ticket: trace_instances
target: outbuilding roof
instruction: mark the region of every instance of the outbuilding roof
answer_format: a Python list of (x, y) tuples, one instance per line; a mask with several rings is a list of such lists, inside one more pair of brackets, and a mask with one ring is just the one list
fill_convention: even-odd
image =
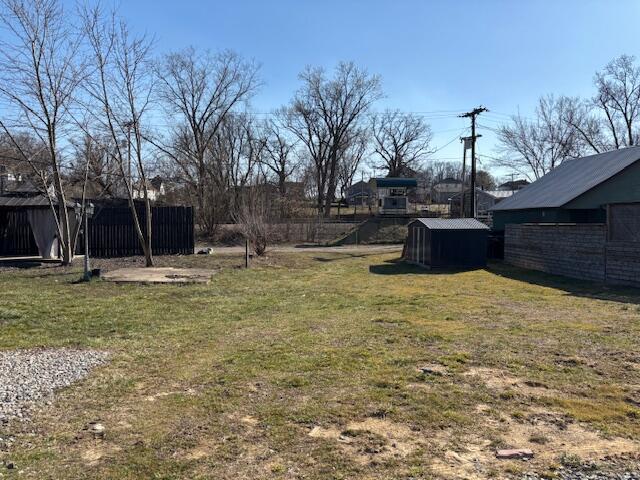
[(425, 225), (429, 230), (488, 230), (489, 228), (487, 225), (475, 219), (471, 218), (448, 219), (434, 218), (420, 218), (411, 223), (419, 222)]
[(375, 182), (376, 187), (392, 188), (393, 187), (417, 187), (417, 179), (413, 178), (384, 177), (380, 178), (375, 178), (371, 179)]
[[(26, 197), (0, 196), (0, 207), (15, 208), (50, 208), (50, 203), (46, 196), (42, 195), (36, 195), (38, 196)], [(67, 199), (66, 203), (68, 208), (72, 208), (75, 204)], [(53, 205), (57, 206), (58, 204), (57, 199), (52, 198)]]
[(621, 149), (575, 159), (567, 160), (553, 170), (534, 182), (526, 186), (509, 197), (492, 207), (492, 211), (544, 208), (556, 208), (561, 207), (571, 201), (614, 176), (640, 159), (640, 147), (629, 147)]

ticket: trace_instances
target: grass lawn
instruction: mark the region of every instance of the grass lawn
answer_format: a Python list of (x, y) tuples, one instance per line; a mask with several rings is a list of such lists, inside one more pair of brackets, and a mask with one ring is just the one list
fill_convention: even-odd
[[(224, 479), (485, 478), (526, 470), (550, 471), (561, 462), (600, 458), (608, 454), (639, 451), (640, 425), (640, 293), (551, 277), (496, 264), (484, 271), (432, 273), (394, 262), (400, 253), (309, 252), (272, 254), (249, 271), (230, 267), (241, 262), (240, 257), (194, 257), (160, 260), (203, 267), (223, 266), (210, 285), (170, 286), (120, 285), (99, 281), (75, 285), (79, 271), (44, 268), (0, 273), (0, 349), (43, 347), (88, 347), (112, 352), (111, 361), (82, 382), (60, 392), (53, 403), (33, 415), (33, 422), (0, 425), (0, 437), (16, 436), (9, 452), (0, 451), (0, 458), (15, 461), (16, 470), (3, 470), (4, 478)], [(499, 461), (493, 457), (496, 447), (526, 447), (537, 453), (533, 462)], [(91, 421), (99, 421), (107, 427), (104, 440), (93, 439), (85, 429)]]

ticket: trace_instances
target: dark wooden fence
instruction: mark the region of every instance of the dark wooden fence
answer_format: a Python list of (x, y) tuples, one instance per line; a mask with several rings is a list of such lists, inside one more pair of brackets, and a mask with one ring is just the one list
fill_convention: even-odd
[[(89, 247), (90, 255), (96, 257), (118, 257), (142, 255), (142, 249), (136, 233), (131, 212), (128, 207), (97, 207), (94, 216), (89, 223)], [(194, 254), (194, 238), (193, 207), (152, 207), (152, 250), (155, 255), (184, 254)], [(143, 231), (146, 232), (146, 216), (144, 208), (138, 207), (138, 213)]]
[(28, 222), (26, 210), (0, 210), (0, 256), (29, 256), (38, 255), (38, 249), (33, 236)]
[[(91, 256), (104, 258), (142, 255), (142, 249), (134, 227), (132, 214), (129, 207), (97, 206), (94, 216), (89, 223), (89, 250)], [(194, 213), (192, 207), (163, 207), (152, 207), (152, 250), (155, 255), (194, 254)], [(38, 250), (28, 222), (26, 209), (0, 211), (0, 256), (38, 256)], [(138, 212), (144, 233), (146, 220), (144, 208), (140, 205)], [(76, 250), (77, 254), (84, 254), (84, 240), (80, 236)]]

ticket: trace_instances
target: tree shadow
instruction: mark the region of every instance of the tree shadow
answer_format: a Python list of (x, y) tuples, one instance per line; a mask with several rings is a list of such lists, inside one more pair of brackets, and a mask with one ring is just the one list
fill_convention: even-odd
[(640, 289), (631, 287), (609, 285), (599, 282), (576, 279), (559, 275), (516, 267), (499, 261), (491, 262), (487, 270), (495, 275), (531, 284), (563, 291), (570, 295), (588, 298), (640, 305)]

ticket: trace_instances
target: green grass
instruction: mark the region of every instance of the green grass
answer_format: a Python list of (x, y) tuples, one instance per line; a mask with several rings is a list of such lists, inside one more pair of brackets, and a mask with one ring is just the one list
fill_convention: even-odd
[[(305, 253), (272, 255), (249, 270), (230, 268), (242, 259), (199, 257), (165, 260), (174, 263), (223, 267), (209, 285), (167, 286), (127, 286), (98, 281), (75, 284), (80, 272), (51, 268), (0, 273), (0, 348), (87, 347), (112, 351), (112, 359), (83, 382), (59, 393), (53, 405), (34, 415), (33, 423), (0, 424), (0, 438), (12, 433), (17, 440), (0, 458), (13, 460), (19, 468), (3, 472), (8, 478), (20, 471), (34, 478), (213, 478), (224, 479), (261, 478), (432, 478), (435, 473), (452, 479), (436, 465), (446, 450), (463, 451), (468, 442), (486, 440), (485, 451), (513, 440), (503, 416), (524, 424), (531, 412), (545, 409), (607, 437), (632, 438), (640, 436), (640, 409), (628, 399), (639, 393), (640, 369), (637, 346), (640, 342), (640, 295), (635, 291), (616, 290), (528, 272), (501, 265), (469, 272), (429, 272), (394, 262), (396, 254)], [(476, 367), (498, 371), (532, 387), (498, 388), (486, 378), (467, 374)], [(104, 441), (94, 440), (83, 428), (91, 421), (101, 421), (108, 429)], [(528, 434), (537, 449), (556, 448), (548, 431)], [(428, 363), (446, 367), (445, 375), (422, 374), (417, 368)], [(315, 426), (336, 435), (308, 435)], [(501, 466), (488, 465), (487, 476)]]

